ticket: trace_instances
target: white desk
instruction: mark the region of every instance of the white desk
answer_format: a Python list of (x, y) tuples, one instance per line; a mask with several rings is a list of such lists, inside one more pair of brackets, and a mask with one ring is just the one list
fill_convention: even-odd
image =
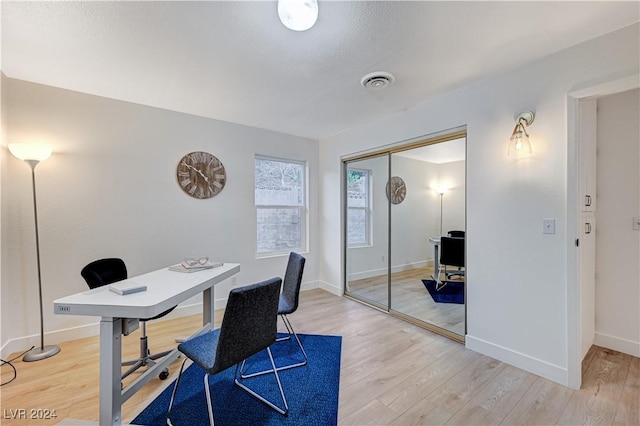
[(203, 328), (198, 333), (212, 328), (214, 316), (214, 297), (213, 286), (239, 272), (241, 265), (227, 262), (223, 266), (193, 273), (172, 272), (166, 268), (128, 279), (127, 281), (147, 285), (147, 291), (122, 296), (110, 291), (106, 286), (64, 297), (54, 301), (54, 314), (100, 316), (100, 398), (100, 425), (121, 425), (121, 405), (145, 384), (156, 376), (179, 355), (177, 349), (160, 360), (125, 388), (121, 390), (121, 335), (127, 318), (139, 319), (153, 317), (199, 293), (203, 293)]

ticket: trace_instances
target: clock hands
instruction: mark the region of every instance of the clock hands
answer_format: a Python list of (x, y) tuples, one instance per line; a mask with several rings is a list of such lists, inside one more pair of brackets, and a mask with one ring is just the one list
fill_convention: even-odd
[(401, 185), (397, 186), (394, 192), (394, 195), (396, 195), (401, 188), (405, 186), (404, 184), (399, 184)]
[(188, 164), (184, 161), (183, 160), (181, 164), (182, 164), (188, 168), (193, 170), (203, 177), (206, 182), (208, 183), (209, 181), (208, 177), (205, 175), (198, 169)]

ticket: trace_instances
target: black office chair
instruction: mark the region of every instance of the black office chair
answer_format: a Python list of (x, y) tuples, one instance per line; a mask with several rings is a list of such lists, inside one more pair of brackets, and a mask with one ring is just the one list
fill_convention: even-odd
[[(265, 281), (231, 290), (220, 328), (190, 339), (180, 344), (177, 349), (186, 356), (182, 365), (172, 393), (167, 414), (167, 423), (171, 425), (170, 416), (172, 407), (185, 363), (189, 359), (205, 371), (204, 382), (210, 425), (214, 425), (213, 411), (208, 377), (236, 365), (233, 383), (283, 415), (288, 415), (288, 406), (270, 348), (277, 338), (277, 322), (279, 293), (282, 280), (279, 278), (273, 278)], [(241, 361), (266, 349), (280, 393), (285, 408), (280, 408), (248, 387), (240, 381), (239, 368)]]
[[(461, 268), (465, 267), (465, 238), (449, 237), (442, 236), (440, 240), (440, 265), (437, 275), (436, 286), (436, 290), (439, 290), (445, 286), (446, 286), (448, 279), (455, 275), (464, 276), (464, 272)], [(447, 266), (453, 266), (459, 268), (451, 272), (447, 272)], [(439, 279), (444, 268), (444, 282)]]
[[(106, 258), (91, 262), (82, 269), (81, 274), (91, 289), (99, 287), (127, 279), (127, 271), (126, 266), (123, 260), (118, 258)], [(137, 359), (123, 362), (122, 366), (132, 366), (122, 374), (121, 379), (125, 378), (141, 367), (155, 364), (154, 360), (162, 358), (172, 351), (170, 350), (154, 354), (151, 353), (148, 347), (148, 340), (146, 332), (146, 322), (152, 320), (165, 316), (175, 308), (175, 306), (151, 318), (140, 319), (141, 324), (140, 353)], [(167, 378), (169, 374), (168, 369), (164, 369), (158, 377), (162, 380)]]
[(452, 237), (461, 238), (465, 238), (465, 231), (457, 230), (449, 230), (447, 236)]
[[(307, 365), (308, 361), (307, 355), (287, 316), (295, 312), (299, 303), (299, 296), (303, 273), (306, 259), (298, 253), (291, 252), (289, 256), (287, 267), (285, 273), (282, 289), (279, 299), (278, 313), (282, 319), (288, 333), (287, 336), (276, 339), (277, 342), (291, 340), (292, 335), (295, 339), (297, 344), (303, 357), (303, 361), (282, 366), (277, 367), (278, 372), (284, 370)], [(244, 362), (241, 367), (242, 378), (248, 378), (272, 372), (267, 370), (249, 374), (243, 374)]]

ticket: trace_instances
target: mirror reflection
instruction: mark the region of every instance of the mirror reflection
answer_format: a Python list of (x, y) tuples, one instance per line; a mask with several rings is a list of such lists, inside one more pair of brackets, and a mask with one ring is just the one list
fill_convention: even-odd
[(346, 294), (396, 314), (441, 330), (461, 336), (465, 335), (465, 311), (464, 304), (465, 286), (466, 198), (465, 175), (466, 138), (459, 138), (440, 143), (360, 160), (350, 161), (345, 164), (346, 192), (346, 265), (345, 290)]

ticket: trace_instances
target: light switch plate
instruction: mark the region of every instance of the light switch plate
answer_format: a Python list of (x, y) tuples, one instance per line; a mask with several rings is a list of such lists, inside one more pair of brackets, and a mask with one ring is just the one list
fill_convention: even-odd
[(640, 230), (640, 217), (633, 217), (632, 229), (635, 230)]
[(543, 234), (555, 234), (555, 219), (553, 218), (547, 218), (543, 219)]

